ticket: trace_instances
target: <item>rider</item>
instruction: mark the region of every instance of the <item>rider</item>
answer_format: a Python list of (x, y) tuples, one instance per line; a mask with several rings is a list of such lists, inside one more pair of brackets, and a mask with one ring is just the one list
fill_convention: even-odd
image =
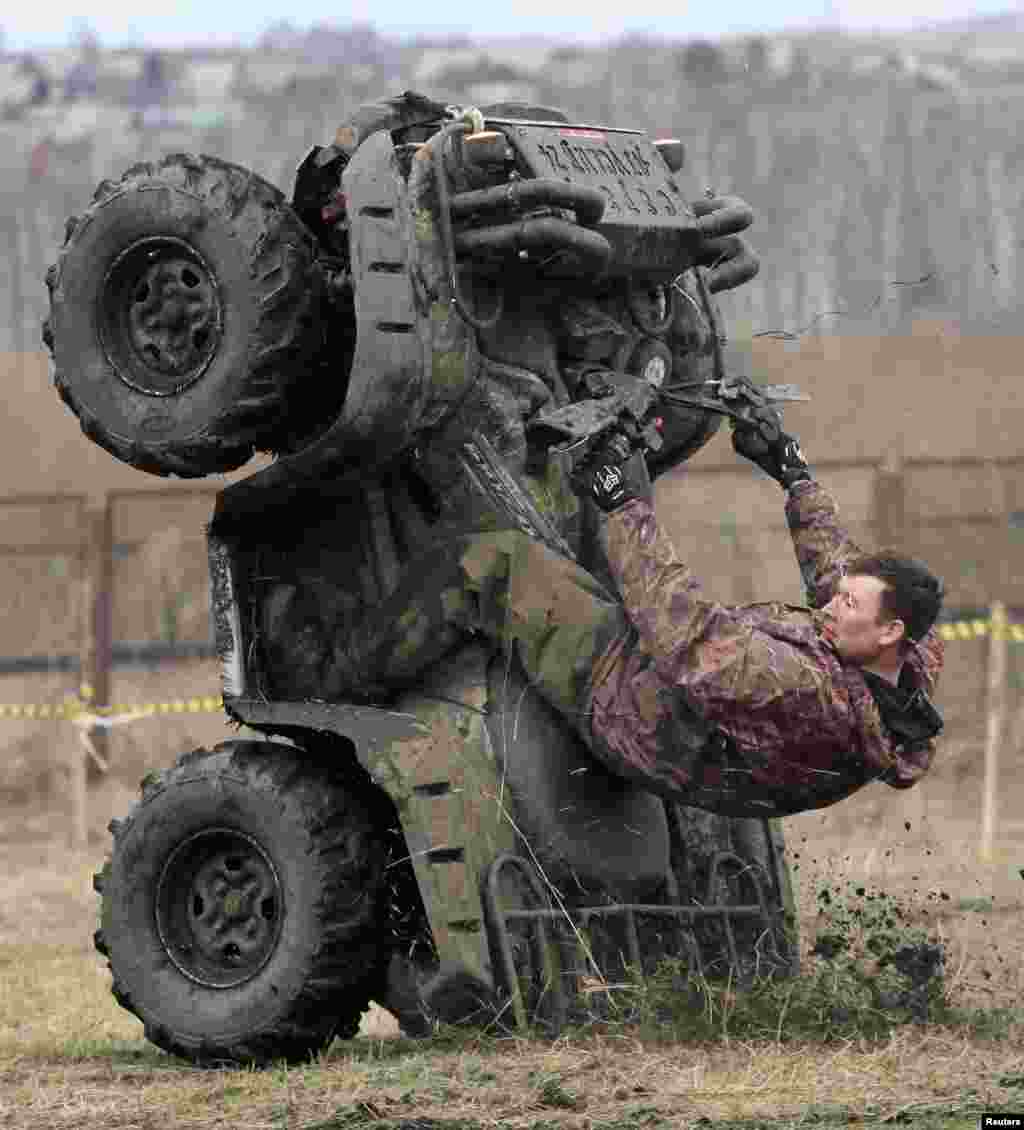
[(652, 507), (631, 489), (626, 467), (635, 452), (624, 433), (615, 433), (573, 476), (574, 489), (600, 510), (600, 538), (619, 598), (577, 564), (517, 530), (470, 534), (425, 556), (384, 603), (344, 631), (321, 633), (311, 651), (308, 621), (302, 625), (302, 651), (319, 669), (325, 698), (361, 691), (370, 696), (412, 681), (469, 632), (478, 632), (518, 656), (530, 680), (551, 704), (569, 718), (600, 761), (677, 801), (729, 815), (781, 815), (834, 804), (875, 778), (897, 789), (913, 786), (929, 768), (942, 721), (930, 700), (943, 662), (943, 646), (933, 627), (942, 603), (942, 583), (920, 562), (891, 552), (864, 555), (843, 530), (833, 498), (812, 477), (795, 438), (780, 429), (774, 410), (764, 408), (777, 426), (759, 430), (757, 419), (733, 424), (733, 446), (779, 482), (787, 492), (786, 514), (811, 607), (773, 603), (727, 606), (708, 599), (657, 523)]
[(943, 663), (943, 645), (933, 627), (941, 607), (944, 586), (921, 562), (892, 552), (863, 554), (842, 528), (834, 500), (812, 477), (796, 439), (782, 431), (770, 443), (756, 427), (737, 426), (733, 430), (733, 448), (759, 465), (787, 491), (786, 515), (811, 607), (774, 603), (727, 607), (702, 597), (699, 584), (657, 525), (651, 506), (633, 496), (621, 465), (622, 446), (603, 451), (575, 479), (607, 515), (604, 531), (607, 557), (634, 632), (616, 639), (597, 662), (588, 700), (594, 751), (618, 772), (642, 776), (698, 806), (726, 812), (763, 810), (788, 813), (835, 803), (874, 778), (900, 789), (915, 784), (930, 766), (942, 721), (930, 700)]

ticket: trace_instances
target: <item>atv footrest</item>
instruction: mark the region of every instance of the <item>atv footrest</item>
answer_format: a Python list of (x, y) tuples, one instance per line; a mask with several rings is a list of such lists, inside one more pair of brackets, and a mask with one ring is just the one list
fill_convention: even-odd
[[(683, 957), (692, 972), (701, 977), (712, 969), (744, 979), (744, 966), (736, 936), (736, 923), (749, 922), (772, 949), (785, 915), (782, 907), (769, 906), (760, 869), (729, 851), (720, 851), (710, 860), (707, 885), (709, 894), (716, 889), (723, 868), (739, 866), (755, 897), (752, 902), (725, 904), (708, 899), (691, 904), (614, 902), (602, 905), (566, 905), (556, 891), (546, 886), (536, 868), (522, 857), (504, 853), (493, 861), (482, 884), (483, 908), (496, 985), (500, 993), (509, 1001), (520, 1028), (538, 1022), (556, 1034), (577, 1009), (580, 992), (605, 989), (631, 971), (648, 974), (663, 957)], [(694, 925), (701, 921), (718, 921), (724, 943), (726, 968), (719, 957), (710, 962)], [(501, 906), (507, 876), (518, 880), (518, 899), (531, 905)], [(785, 969), (784, 961), (769, 962), (774, 970)], [(599, 932), (603, 935), (600, 946), (591, 935)]]

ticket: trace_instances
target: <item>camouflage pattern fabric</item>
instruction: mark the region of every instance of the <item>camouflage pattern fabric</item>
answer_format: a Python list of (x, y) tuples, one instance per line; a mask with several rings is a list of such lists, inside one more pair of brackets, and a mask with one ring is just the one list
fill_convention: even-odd
[[(650, 504), (638, 499), (603, 520), (602, 544), (622, 601), (579, 565), (516, 530), (473, 533), (427, 551), (407, 571), (399, 587), (378, 606), (312, 640), (308, 615), (295, 623), (295, 637), (316, 667), (326, 699), (361, 693), (371, 698), (414, 681), (466, 635), (478, 634), (519, 655), (534, 687), (573, 724), (598, 757), (614, 771), (685, 804), (728, 815), (782, 815), (833, 804), (875, 778), (899, 789), (914, 785), (932, 764), (934, 742), (913, 751), (894, 746), (864, 676), (856, 666), (845, 663), (821, 635), (821, 613), (846, 565), (861, 552), (842, 529), (834, 501), (820, 484), (804, 481), (790, 491), (786, 512), (811, 607), (773, 603), (727, 606), (703, 597), (699, 583), (659, 528)], [(933, 630), (908, 654), (911, 683), (931, 696), (942, 664), (942, 642)]]
[(393, 594), (354, 624), (335, 633), (323, 685), (327, 699), (356, 691), (372, 697), (383, 689), (410, 684), (467, 634), (480, 634), (507, 649), (516, 649), (533, 683), (547, 700), (588, 734), (589, 726), (579, 716), (580, 704), (588, 698), (589, 677), (597, 657), (628, 630), (622, 604), (586, 570), (517, 530), (465, 535), (418, 558)]
[[(935, 743), (913, 753), (893, 746), (863, 675), (856, 666), (845, 664), (821, 635), (821, 608), (830, 598), (846, 565), (861, 552), (841, 527), (835, 502), (820, 484), (805, 481), (789, 492), (786, 513), (811, 608), (775, 603), (727, 606), (703, 597), (699, 583), (658, 526), (649, 504), (635, 500), (610, 516), (603, 530), (606, 552), (636, 636), (616, 639), (596, 663), (589, 707), (593, 751), (616, 772), (640, 778), (679, 801), (731, 815), (784, 814), (833, 804), (874, 778), (900, 789), (914, 785), (930, 767)], [(942, 642), (933, 630), (910, 652), (907, 662), (913, 684), (932, 695), (943, 660)], [(678, 738), (680, 712), (706, 722), (727, 739), (700, 755)]]

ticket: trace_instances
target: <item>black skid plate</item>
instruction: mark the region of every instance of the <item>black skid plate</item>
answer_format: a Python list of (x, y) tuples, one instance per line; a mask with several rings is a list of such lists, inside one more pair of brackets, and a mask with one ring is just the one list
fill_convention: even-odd
[(609, 240), (614, 251), (610, 274), (671, 278), (692, 265), (700, 240), (693, 212), (682, 193), (678, 182), (648, 136), (644, 132), (608, 127), (500, 118), (487, 120), (487, 128), (504, 132), (517, 153), (521, 166), (530, 177), (556, 179), (599, 190), (606, 199), (604, 215), (595, 228)]

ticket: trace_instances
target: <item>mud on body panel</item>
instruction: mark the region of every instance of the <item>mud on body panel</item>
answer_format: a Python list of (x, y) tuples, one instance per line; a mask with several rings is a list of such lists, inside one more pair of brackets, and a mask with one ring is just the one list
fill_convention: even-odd
[(351, 215), (350, 250), (355, 296), (357, 342), (343, 416), (353, 444), (364, 449), (368, 464), (378, 464), (402, 450), (420, 431), (441, 419), (476, 377), (479, 365), (474, 334), (452, 307), (444, 253), (430, 204), (433, 193), (430, 145), (422, 146), (413, 158), (408, 185), (388, 132), (382, 131), (368, 138), (357, 150), (342, 177)]
[(387, 787), (400, 809), (407, 842), (441, 962), (455, 961), (488, 980), (490, 974), (479, 887), (488, 866), (502, 853), (515, 850), (517, 837), (503, 798), (502, 780), (484, 720), (487, 698), (486, 663), (489, 655), (482, 648), (470, 646), (444, 665), (431, 685), (403, 696), (395, 706), (404, 713), (413, 714), (428, 727), (428, 736), (394, 743), (384, 765), (370, 771), (377, 777), (386, 770), (389, 777)]

